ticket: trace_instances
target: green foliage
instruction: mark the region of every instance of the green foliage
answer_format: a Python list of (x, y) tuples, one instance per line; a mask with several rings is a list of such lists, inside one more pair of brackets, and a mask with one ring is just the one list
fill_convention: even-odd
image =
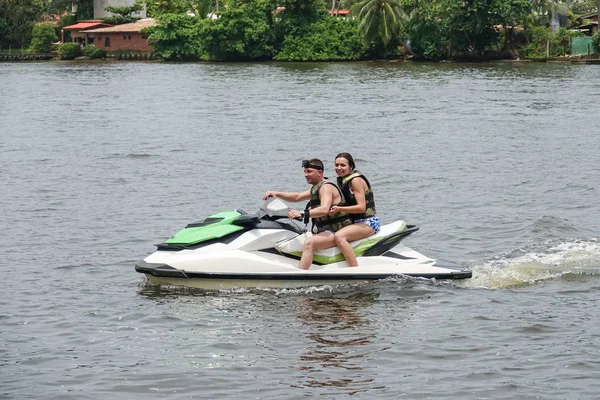
[(567, 55), (571, 53), (571, 46), (572, 38), (575, 37), (582, 36), (582, 33), (577, 31), (570, 31), (564, 28), (559, 28), (556, 32), (550, 35), (550, 53), (551, 57), (558, 57)]
[(599, 31), (595, 33), (592, 38), (592, 43), (595, 49), (599, 54), (600, 52), (600, 31)]
[[(158, 18), (164, 14), (175, 14), (184, 13), (191, 11), (196, 16), (202, 18), (206, 18), (206, 16), (216, 10), (219, 0), (145, 0), (148, 17)], [(221, 0), (221, 9), (225, 4), (225, 0)]]
[(406, 19), (406, 15), (399, 0), (361, 0), (351, 8), (352, 15), (357, 17), (360, 22), (359, 29), (363, 36), (364, 40), (367, 44), (374, 43), (376, 48), (384, 49), (389, 44), (391, 40), (399, 35), (401, 23)]
[(220, 2), (217, 0), (185, 0), (189, 3), (188, 10), (191, 10), (197, 17), (202, 18), (207, 18), (209, 15), (217, 10), (217, 6)]
[(549, 27), (532, 27), (527, 31), (528, 35), (528, 44), (519, 52), (520, 58), (531, 59), (546, 59), (548, 56), (548, 50), (550, 50), (549, 57), (559, 57), (570, 53), (571, 47), (571, 38), (581, 36), (581, 32), (574, 32), (561, 28), (554, 34)]
[(66, 14), (62, 17), (61, 17), (57, 24), (56, 29), (57, 29), (59, 33), (60, 31), (63, 27), (75, 24), (77, 20), (75, 15), (73, 14)]
[(285, 36), (282, 48), (274, 58), (278, 60), (311, 61), (354, 60), (366, 58), (366, 49), (359, 32), (358, 21), (354, 19), (348, 20), (327, 15), (323, 18), (305, 27), (299, 32), (289, 34)]
[(107, 55), (106, 51), (100, 48), (94, 47), (96, 46), (87, 45), (82, 48), (82, 52), (84, 56), (88, 57), (90, 59), (105, 59)]
[(148, 42), (152, 44), (154, 48), (154, 55), (165, 60), (174, 61), (199, 60), (202, 49), (200, 42), (198, 24), (201, 19), (183, 14), (163, 14), (160, 19), (158, 24), (150, 28), (146, 28), (143, 32), (148, 34)]
[(276, 43), (282, 43), (288, 34), (297, 35), (306, 27), (326, 17), (328, 14), (324, 1), (314, 0), (282, 0), (272, 5), (272, 9), (275, 10), (276, 6), (280, 6), (281, 11), (277, 13), (273, 21), (273, 25)]
[(412, 50), (423, 58), (435, 60), (445, 58), (469, 58), (482, 56), (489, 50), (497, 46), (501, 27), (506, 28), (524, 24), (531, 11), (531, 3), (527, 0), (470, 0), (463, 2), (456, 0), (408, 0), (406, 10), (410, 14), (410, 18), (403, 31), (403, 36), (410, 40)]
[(134, 5), (130, 6), (122, 7), (114, 7), (110, 6), (105, 8), (105, 11), (118, 15), (125, 17), (130, 16), (134, 13), (137, 12), (142, 11), (144, 8), (143, 4), (138, 1)]
[(409, 42), (411, 50), (420, 58), (431, 60), (438, 60), (449, 56), (449, 47), (452, 37), (451, 16), (456, 13), (457, 3), (451, 0), (409, 0), (406, 6), (406, 10), (410, 16), (409, 20), (402, 26), (401, 36)]
[(182, 14), (186, 12), (188, 8), (188, 0), (146, 0), (146, 5), (147, 15), (153, 18), (157, 18), (165, 14)]
[(586, 14), (594, 12), (598, 10), (598, 0), (579, 0), (572, 3), (571, 2), (572, 10), (575, 14)]
[(139, 18), (131, 16), (114, 15), (108, 17), (102, 18), (102, 21), (108, 24), (114, 25), (118, 25), (135, 22), (135, 21), (139, 20)]
[(34, 27), (32, 33), (32, 40), (30, 46), (32, 52), (41, 53), (51, 53), (52, 43), (58, 39), (55, 30), (53, 26), (49, 24), (42, 24)]
[(93, 4), (94, 0), (49, 0), (48, 11), (49, 13), (53, 13), (60, 14), (66, 11), (71, 12), (73, 6), (75, 6), (77, 10), (75, 14), (77, 20), (81, 20), (92, 19), (94, 16), (93, 11)]
[(9, 47), (18, 48), (24, 46), (28, 46), (31, 41), (31, 36), (33, 28), (43, 13), (46, 9), (46, 0), (0, 0), (0, 47)]
[(77, 57), (81, 56), (81, 48), (79, 44), (74, 42), (70, 42), (59, 45), (57, 52), (61, 60), (72, 60)]
[(205, 19), (201, 20), (199, 34), (202, 39), (202, 43), (204, 58), (211, 60), (225, 60), (229, 61), (240, 60), (262, 60), (269, 59), (273, 56), (274, 48), (274, 36), (271, 24), (271, 7), (269, 3), (261, 0), (232, 5), (217, 13), (218, 19)]
[(110, 6), (105, 8), (106, 11), (115, 14), (112, 16), (101, 19), (106, 23), (114, 25), (118, 25), (137, 21), (140, 19), (131, 15), (136, 12), (142, 11), (144, 8), (143, 4), (138, 1), (134, 5), (126, 7), (114, 7)]

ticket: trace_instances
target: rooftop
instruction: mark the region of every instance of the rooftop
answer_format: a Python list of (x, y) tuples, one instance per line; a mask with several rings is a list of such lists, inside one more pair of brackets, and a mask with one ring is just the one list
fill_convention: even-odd
[(151, 18), (145, 18), (132, 23), (122, 24), (114, 26), (105, 27), (94, 29), (84, 31), (84, 33), (117, 33), (138, 32), (145, 28), (154, 26), (157, 21)]
[(62, 29), (65, 30), (79, 30), (88, 29), (96, 27), (109, 27), (112, 25), (102, 22), (104, 21), (98, 20), (82, 20), (84, 21), (80, 21), (75, 24), (63, 27)]

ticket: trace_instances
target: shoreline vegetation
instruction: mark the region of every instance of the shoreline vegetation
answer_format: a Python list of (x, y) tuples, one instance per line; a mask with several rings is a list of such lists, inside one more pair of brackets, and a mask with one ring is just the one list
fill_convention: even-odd
[(266, 60), (258, 61), (254, 60), (238, 61), (191, 60), (181, 61), (175, 61), (163, 60), (159, 58), (148, 57), (124, 56), (118, 58), (114, 57), (108, 57), (100, 59), (91, 59), (85, 56), (78, 57), (71, 60), (63, 60), (55, 54), (45, 54), (26, 53), (20, 54), (0, 53), (0, 62), (26, 62), (24, 61), (67, 62), (102, 63), (111, 62), (121, 62), (125, 61), (132, 62), (173, 63), (196, 63), (201, 64), (220, 63), (235, 63), (239, 62), (250, 63), (360, 63), (459, 63), (467, 64), (472, 63), (508, 64), (529, 63), (543, 63), (547, 62), (554, 63), (595, 64), (600, 64), (600, 56), (597, 55), (577, 57), (559, 57), (528, 59), (499, 59), (453, 60), (452, 59), (435, 61), (420, 59), (380, 59), (332, 61), (330, 60), (322, 60), (312, 61)]
[[(17, 0), (3, 0), (9, 7), (0, 14), (0, 60), (91, 59), (190, 61), (304, 61), (308, 62), (365, 61), (431, 61), (438, 62), (551, 61), (594, 62), (599, 59), (600, 37), (598, 31), (589, 41), (587, 55), (570, 57), (572, 40), (584, 34), (577, 27), (598, 25), (592, 20), (597, 6), (596, 0), (582, 0), (571, 7), (546, 0), (475, 0), (466, 3), (459, 0), (359, 0), (170, 0), (147, 0), (128, 7), (107, 7), (114, 15), (103, 20), (108, 23), (118, 24), (136, 21), (136, 12), (145, 9), (158, 23), (141, 31), (153, 47), (153, 54), (143, 54), (129, 49), (108, 54), (102, 49), (71, 42), (55, 45), (61, 29), (89, 13), (91, 0), (77, 0), (82, 10), (76, 15), (64, 11), (67, 0), (35, 0), (30, 5), (30, 35), (24, 35), (11, 20), (11, 12), (23, 11), (23, 4)], [(52, 12), (62, 15), (55, 24), (39, 23)], [(1, 50), (8, 47), (23, 49), (7, 53)], [(35, 3), (40, 7), (37, 11), (32, 8)]]

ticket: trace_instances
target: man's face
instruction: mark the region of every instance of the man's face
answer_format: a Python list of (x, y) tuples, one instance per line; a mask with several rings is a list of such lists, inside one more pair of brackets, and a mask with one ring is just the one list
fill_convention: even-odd
[(322, 171), (321, 171), (317, 169), (309, 168), (305, 168), (304, 171), (304, 175), (306, 180), (308, 184), (314, 185), (318, 183), (322, 180)]

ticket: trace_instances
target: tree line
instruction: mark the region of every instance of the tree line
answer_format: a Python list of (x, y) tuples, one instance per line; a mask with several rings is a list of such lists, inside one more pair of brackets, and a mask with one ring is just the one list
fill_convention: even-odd
[[(544, 0), (147, 0), (143, 3), (149, 16), (157, 19), (159, 23), (147, 31), (157, 56), (166, 60), (347, 60), (406, 57), (429, 60), (510, 58), (518, 56), (530, 58), (545, 57), (548, 43), (555, 43), (554, 52), (564, 52), (566, 42), (577, 33), (565, 29), (582, 22), (577, 16), (598, 10), (596, 0), (581, 0), (567, 4)], [(93, 18), (93, 0), (0, 0), (0, 48), (27, 46), (32, 42), (32, 33), (38, 22), (52, 14), (62, 16), (56, 29), (74, 21)], [(141, 8), (142, 2), (128, 9), (122, 8), (106, 21), (115, 24), (133, 21), (127, 14)], [(350, 9), (350, 19), (334, 16), (341, 9)], [(73, 3), (76, 7), (76, 14), (69, 13)]]
[[(160, 22), (158, 26), (148, 29), (149, 39), (154, 42), (156, 55), (166, 60), (300, 60), (358, 60), (362, 59), (410, 57), (427, 60), (487, 60), (497, 58), (545, 58), (550, 42), (550, 56), (564, 55), (572, 37), (581, 33), (567, 29), (581, 23), (577, 16), (596, 9), (596, 0), (585, 0), (567, 5), (545, 0), (171, 0), (180, 8), (169, 8), (164, 1), (149, 2), (148, 9)], [(334, 16), (340, 8), (350, 9), (350, 18), (344, 19)], [(181, 11), (190, 9), (193, 2), (196, 11), (191, 15)]]

